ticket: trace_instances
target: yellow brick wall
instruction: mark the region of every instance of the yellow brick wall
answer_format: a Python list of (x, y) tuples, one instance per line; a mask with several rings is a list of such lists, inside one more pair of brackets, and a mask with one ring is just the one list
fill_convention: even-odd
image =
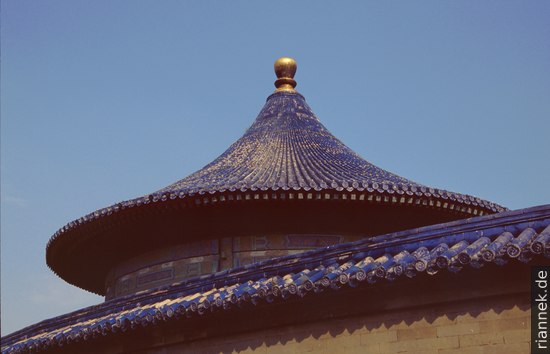
[(275, 328), (225, 337), (221, 337), (176, 344), (166, 347), (148, 350), (141, 353), (156, 354), (189, 353), (363, 353), (382, 354), (387, 353), (418, 354), (470, 354), (493, 353), (498, 354), (529, 353), (530, 339), (530, 310), (527, 296), (523, 295), (443, 304), (427, 307), (336, 319)]

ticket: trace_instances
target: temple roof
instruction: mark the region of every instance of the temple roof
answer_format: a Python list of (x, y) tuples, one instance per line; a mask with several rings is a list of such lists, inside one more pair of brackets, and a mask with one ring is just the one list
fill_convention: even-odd
[[(307, 191), (311, 190), (362, 191), (432, 197), (455, 202), (462, 206), (476, 207), (483, 214), (503, 211), (507, 209), (497, 204), (472, 196), (426, 186), (389, 172), (370, 163), (358, 155), (328, 131), (313, 112), (302, 95), (294, 90), (295, 83), (293, 76), (296, 69), (295, 64), (292, 72), (283, 72), (289, 62), (279, 63), (290, 58), (281, 58), (276, 64), (276, 71), (280, 78), (276, 81), (277, 91), (267, 98), (267, 102), (253, 123), (240, 138), (215, 160), (189, 176), (155, 192), (98, 210), (68, 224), (57, 232), (62, 233), (79, 225), (117, 212), (122, 209), (171, 199), (191, 197), (197, 195), (237, 191), (296, 190)], [(478, 215), (478, 211), (466, 214)]]
[(363, 159), (330, 133), (314, 114), (301, 94), (282, 91), (272, 94), (252, 125), (244, 134), (221, 155), (211, 163), (189, 176), (162, 189), (157, 193), (187, 193), (216, 192), (228, 190), (250, 190), (285, 189), (319, 190), (330, 188), (339, 189), (389, 185), (405, 190), (420, 190), (423, 186), (379, 168)]
[[(166, 241), (171, 237), (168, 232), (161, 232), (157, 229), (179, 220), (180, 224), (174, 230), (188, 229), (187, 234), (199, 237), (218, 237), (219, 230), (190, 214), (186, 216), (177, 211), (182, 208), (193, 208), (207, 204), (227, 205), (233, 201), (276, 201), (270, 205), (287, 204), (289, 200), (296, 199), (319, 206), (330, 200), (364, 204), (361, 215), (354, 216), (356, 220), (367, 220), (370, 230), (357, 222), (354, 232), (369, 235), (442, 222), (472, 216), (484, 215), (508, 210), (498, 205), (475, 197), (426, 186), (391, 173), (370, 163), (355, 153), (326, 129), (312, 111), (301, 94), (294, 89), (296, 65), (292, 59), (282, 58), (276, 62), (275, 68), (278, 78), (275, 83), (277, 90), (267, 98), (267, 102), (249, 129), (217, 159), (191, 175), (153, 193), (104, 208), (71, 222), (56, 232), (47, 245), (47, 263), (54, 271), (68, 282), (99, 294), (104, 294), (104, 276), (113, 264), (151, 247), (143, 239), (152, 237), (153, 231), (145, 235), (146, 230), (156, 230), (155, 242), (158, 247), (162, 242), (160, 235), (165, 235)], [(343, 220), (344, 216), (359, 213), (358, 209), (341, 205), (331, 209), (333, 223), (349, 228), (352, 223)], [(385, 222), (386, 228), (381, 231), (371, 226), (383, 220), (379, 215), (400, 219), (403, 223)], [(272, 209), (260, 215), (250, 215), (250, 221), (273, 216)], [(300, 225), (321, 226), (317, 218), (309, 223), (302, 219)], [(298, 212), (278, 219), (300, 218)], [(236, 235), (243, 230), (235, 228), (231, 232)], [(222, 231), (228, 237), (228, 229)], [(258, 230), (265, 233), (274, 230)], [(159, 220), (162, 213), (166, 219)], [(332, 232), (345, 232), (341, 229)]]
[(535, 207), (430, 226), (379, 236), (373, 238), (324, 248), (296, 255), (287, 256), (192, 279), (165, 287), (153, 289), (109, 301), (33, 325), (2, 338), (2, 354), (37, 352), (105, 336), (111, 336), (143, 326), (176, 323), (210, 315), (216, 310), (237, 311), (247, 304), (268, 306), (275, 301), (301, 300), (305, 296), (309, 298), (344, 287), (375, 287), (381, 283), (423, 275), (432, 276), (437, 273), (455, 273), (465, 268), (478, 269), (489, 263), (504, 266), (519, 261), (529, 265), (548, 264), (550, 257), (550, 205)]
[[(328, 131), (316, 116), (306, 102), (305, 98), (295, 90), (296, 83), (294, 76), (298, 65), (292, 58), (283, 57), (275, 62), (275, 72), (278, 78), (275, 83), (276, 91), (268, 97), (266, 103), (254, 122), (243, 135), (215, 160), (195, 173), (160, 190), (154, 194), (164, 194), (192, 195), (196, 193), (212, 193), (239, 190), (319, 190), (327, 189), (342, 190), (359, 190), (367, 188), (417, 193), (429, 195), (438, 193), (434, 188), (427, 187), (389, 172), (370, 163), (358, 155)], [(454, 193), (448, 193), (451, 199), (471, 201), (492, 212), (503, 211), (502, 207), (486, 201)]]

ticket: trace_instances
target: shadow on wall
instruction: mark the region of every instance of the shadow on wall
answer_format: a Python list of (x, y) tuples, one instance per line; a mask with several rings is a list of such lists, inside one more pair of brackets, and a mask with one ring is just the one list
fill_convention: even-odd
[[(272, 328), (244, 334), (197, 340), (167, 347), (138, 352), (159, 354), (178, 353), (241, 353), (245, 352), (264, 353), (340, 352), (375, 353), (415, 353), (462, 352), (469, 348), (483, 346), (484, 352), (510, 353), (515, 352), (528, 352), (530, 337), (530, 306), (528, 293), (483, 298), (473, 301), (463, 301), (444, 303), (433, 306), (423, 306), (387, 312), (372, 313), (367, 315), (348, 315), (342, 318), (325, 319), (321, 321)], [(358, 312), (362, 303), (357, 303)]]

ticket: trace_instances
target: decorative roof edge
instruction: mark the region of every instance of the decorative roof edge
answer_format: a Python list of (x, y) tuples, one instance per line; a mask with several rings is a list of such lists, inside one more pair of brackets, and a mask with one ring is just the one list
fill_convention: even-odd
[[(226, 193), (232, 194), (236, 192), (248, 193), (252, 192), (256, 194), (284, 191), (292, 191), (305, 193), (322, 192), (355, 192), (370, 195), (401, 196), (408, 199), (403, 203), (413, 203), (420, 204), (418, 197), (432, 198), (443, 203), (456, 203), (465, 213), (477, 216), (472, 210), (484, 209), (496, 213), (510, 210), (495, 203), (469, 195), (452, 192), (446, 190), (422, 186), (418, 188), (414, 186), (410, 187), (401, 184), (387, 183), (350, 182), (344, 181), (340, 183), (334, 181), (331, 186), (305, 187), (298, 187), (292, 188), (275, 186), (271, 188), (234, 188), (211, 191), (197, 190), (182, 190), (174, 192), (155, 193), (121, 202), (112, 205), (95, 211), (68, 223), (57, 231), (48, 242), (47, 248), (61, 235), (81, 226), (112, 215), (126, 209), (130, 209), (150, 204), (162, 203), (172, 200), (194, 198), (197, 205), (204, 204), (211, 204), (226, 201), (215, 196)], [(263, 196), (253, 196), (252, 199), (271, 199)], [(411, 197), (417, 199), (409, 202)], [(435, 204), (430, 206), (439, 207)], [(245, 197), (244, 201), (250, 199)]]

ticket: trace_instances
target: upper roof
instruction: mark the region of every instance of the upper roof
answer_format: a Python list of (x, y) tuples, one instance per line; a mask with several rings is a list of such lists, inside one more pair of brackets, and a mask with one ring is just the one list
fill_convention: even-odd
[(389, 172), (374, 165), (363, 159), (328, 131), (319, 120), (307, 104), (304, 97), (295, 90), (296, 83), (294, 77), (298, 65), (292, 58), (282, 57), (275, 62), (275, 72), (278, 78), (275, 83), (276, 91), (268, 97), (265, 105), (249, 129), (218, 158), (195, 173), (152, 194), (159, 196), (188, 195), (240, 190), (311, 190), (333, 189), (338, 190), (358, 190), (371, 188), (375, 190), (391, 190), (426, 195), (446, 195), (449, 199), (479, 206), (489, 212), (499, 212), (505, 209), (493, 203), (469, 196), (430, 188)]
[(228, 190), (273, 190), (282, 189), (309, 190), (357, 188), (371, 186), (383, 188), (396, 188), (406, 191), (428, 191), (429, 188), (391, 173), (376, 166), (363, 159), (330, 133), (314, 114), (300, 93), (281, 91), (269, 96), (265, 105), (249, 129), (218, 158), (195, 173), (162, 189), (157, 193), (184, 193), (189, 194), (205, 192), (211, 193)]
[[(112, 229), (123, 224), (138, 228), (136, 220), (142, 222), (171, 208), (228, 202), (238, 193), (253, 193), (253, 195), (236, 196), (235, 200), (288, 200), (294, 198), (293, 191), (297, 191), (296, 198), (318, 204), (321, 199), (342, 199), (385, 206), (384, 213), (405, 218), (404, 212), (413, 210), (416, 214), (408, 217), (417, 223), (407, 228), (472, 216), (484, 215), (507, 210), (499, 205), (474, 197), (422, 185), (384, 170), (363, 159), (330, 133), (313, 113), (302, 95), (294, 90), (296, 83), (293, 78), (297, 66), (291, 58), (281, 58), (276, 63), (275, 70), (278, 76), (275, 93), (269, 96), (265, 105), (250, 128), (218, 158), (195, 173), (156, 192), (98, 210), (66, 225), (53, 236), (47, 246), (47, 264), (58, 274), (69, 282), (97, 293), (103, 293), (104, 276), (109, 266), (134, 252), (139, 252), (141, 246), (132, 248), (120, 246), (120, 250), (113, 251), (112, 243), (130, 233), (135, 235), (140, 230)], [(90, 261), (95, 267), (94, 280), (84, 280), (91, 268)], [(84, 262), (92, 248), (101, 253)], [(314, 191), (325, 191), (331, 194), (309, 195)], [(437, 214), (433, 219), (425, 217), (430, 213)], [(163, 225), (167, 222), (157, 220), (157, 225)], [(97, 243), (101, 235), (105, 244)], [(189, 220), (185, 226), (198, 221)], [(357, 232), (369, 234), (364, 229)], [(279, 190), (277, 194), (266, 192)], [(101, 265), (97, 265), (97, 259), (101, 259)], [(80, 248), (82, 255), (75, 253)]]
[(394, 174), (372, 164), (358, 155), (328, 131), (313, 112), (302, 95), (293, 89), (297, 85), (293, 78), (296, 68), (295, 60), (288, 58), (280, 58), (275, 64), (275, 70), (278, 76), (276, 83), (277, 90), (267, 98), (267, 102), (253, 123), (240, 138), (215, 160), (189, 176), (155, 192), (101, 209), (68, 224), (57, 232), (62, 233), (83, 223), (118, 211), (122, 208), (170, 199), (181, 198), (201, 194), (230, 191), (283, 190), (347, 190), (389, 192), (396, 192), (400, 194), (432, 196), (466, 205), (478, 207), (486, 213), (500, 212), (508, 209), (497, 204), (472, 196), (429, 187)]

